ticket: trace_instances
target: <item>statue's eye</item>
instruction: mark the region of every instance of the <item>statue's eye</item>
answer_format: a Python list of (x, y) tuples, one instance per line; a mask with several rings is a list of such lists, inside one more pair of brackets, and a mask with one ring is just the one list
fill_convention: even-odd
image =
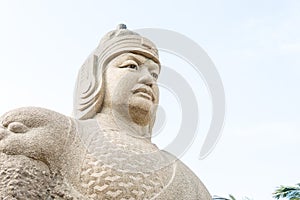
[(128, 60), (124, 61), (121, 65), (118, 66), (121, 68), (128, 68), (136, 70), (138, 70), (138, 63), (137, 63), (133, 60)]
[(126, 66), (128, 68), (137, 70), (138, 68), (138, 66), (134, 64), (131, 64)]
[(155, 77), (153, 78), (158, 79), (158, 74), (156, 73), (151, 73), (152, 77)]
[(17, 133), (25, 133), (30, 129), (27, 126), (20, 122), (11, 122), (10, 124), (9, 122), (7, 129), (12, 132)]

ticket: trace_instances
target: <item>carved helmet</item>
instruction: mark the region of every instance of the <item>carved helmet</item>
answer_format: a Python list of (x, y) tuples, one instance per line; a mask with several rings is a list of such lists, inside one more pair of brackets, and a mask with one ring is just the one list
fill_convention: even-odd
[(98, 46), (87, 59), (81, 67), (79, 71), (75, 87), (73, 103), (73, 114), (75, 119), (86, 119), (93, 118), (97, 113), (101, 112), (101, 107), (105, 91), (104, 90), (102, 81), (105, 68), (110, 61), (117, 56), (129, 52), (139, 54), (147, 57), (160, 64), (159, 61), (158, 51), (155, 45), (148, 39), (135, 32), (128, 30), (124, 24), (119, 24), (117, 29), (106, 34), (101, 40)]

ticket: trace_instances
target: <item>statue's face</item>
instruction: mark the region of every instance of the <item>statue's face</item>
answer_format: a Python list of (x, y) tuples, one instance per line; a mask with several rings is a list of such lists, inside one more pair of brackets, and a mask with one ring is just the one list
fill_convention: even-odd
[(134, 122), (140, 125), (144, 126), (149, 124), (151, 120), (155, 115), (156, 108), (159, 100), (159, 92), (157, 84), (157, 80), (159, 72), (159, 65), (152, 60), (142, 55), (130, 53), (125, 53), (113, 59), (107, 66), (104, 72), (105, 74), (105, 88), (104, 107), (108, 107), (117, 113), (131, 118), (130, 119)]

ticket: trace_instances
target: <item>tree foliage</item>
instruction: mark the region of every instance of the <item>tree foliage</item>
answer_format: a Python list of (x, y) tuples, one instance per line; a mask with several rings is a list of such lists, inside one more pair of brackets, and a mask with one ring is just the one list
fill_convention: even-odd
[(299, 183), (295, 185), (297, 186), (281, 186), (277, 188), (273, 194), (273, 197), (276, 199), (285, 198), (291, 200), (300, 200), (300, 183)]

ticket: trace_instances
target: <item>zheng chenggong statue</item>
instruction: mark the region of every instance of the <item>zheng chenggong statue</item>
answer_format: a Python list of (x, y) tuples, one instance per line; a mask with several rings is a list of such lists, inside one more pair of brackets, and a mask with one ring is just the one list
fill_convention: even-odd
[(147, 199), (207, 200), (211, 198), (205, 187), (194, 173), (179, 160), (167, 152), (159, 150), (151, 141), (152, 128), (154, 124), (159, 95), (157, 81), (160, 71), (160, 64), (156, 47), (152, 42), (136, 33), (127, 29), (122, 23), (117, 29), (106, 34), (96, 49), (86, 60), (79, 72), (74, 95), (74, 117), (71, 118), (55, 112), (41, 108), (31, 107), (18, 109), (8, 112), (1, 117), (0, 130), (0, 199), (118, 199), (122, 200)]

